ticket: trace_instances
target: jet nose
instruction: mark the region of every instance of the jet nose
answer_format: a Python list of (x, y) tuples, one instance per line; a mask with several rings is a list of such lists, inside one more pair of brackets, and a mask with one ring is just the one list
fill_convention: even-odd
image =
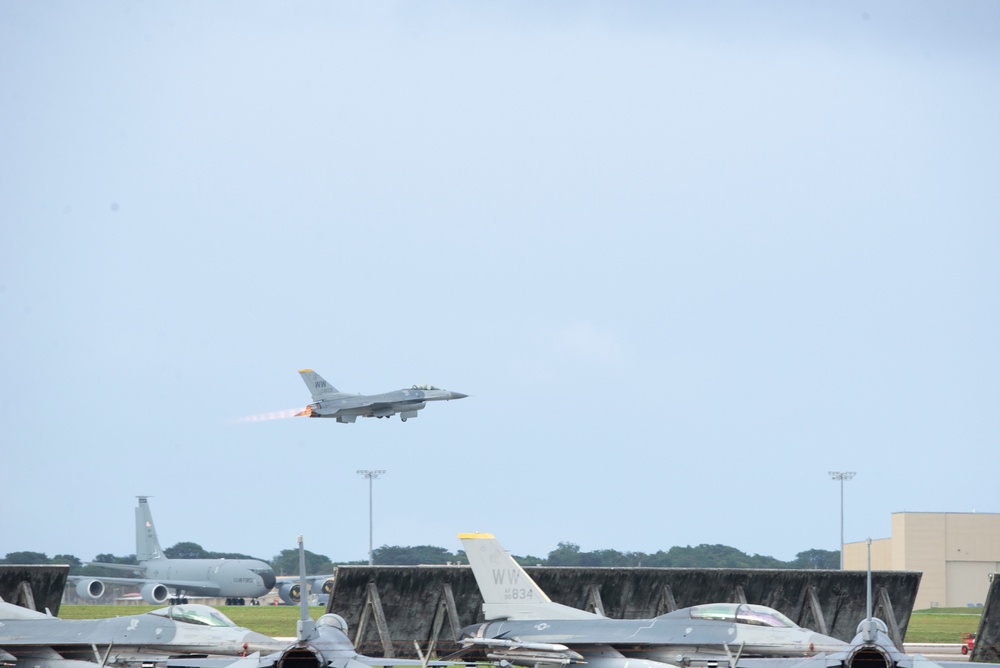
[(450, 395), (450, 399), (458, 399), (465, 398), (469, 395), (458, 392), (451, 391), (449, 393)]
[(276, 583), (276, 575), (272, 572), (268, 571), (260, 574), (263, 582), (263, 586), (268, 590), (273, 589)]

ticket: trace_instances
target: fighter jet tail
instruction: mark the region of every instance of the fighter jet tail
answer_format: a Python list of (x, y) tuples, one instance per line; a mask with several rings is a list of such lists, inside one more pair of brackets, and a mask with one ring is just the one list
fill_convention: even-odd
[(158, 540), (146, 497), (138, 496), (138, 505), (135, 511), (136, 525), (136, 557), (139, 562), (162, 558), (164, 555)]
[(338, 389), (326, 381), (317, 373), (311, 369), (305, 369), (298, 371), (306, 385), (310, 390), (313, 401), (319, 401), (336, 397), (341, 394)]
[(491, 534), (479, 533), (459, 534), (484, 601), (483, 610), (486, 621), (499, 619), (522, 620), (549, 619), (589, 619), (601, 617), (594, 613), (552, 602), (549, 598)]

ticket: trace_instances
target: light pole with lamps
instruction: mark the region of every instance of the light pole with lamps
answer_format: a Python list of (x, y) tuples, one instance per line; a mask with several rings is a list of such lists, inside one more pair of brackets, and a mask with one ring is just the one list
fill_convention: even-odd
[(856, 472), (834, 471), (828, 471), (829, 474), (832, 479), (840, 481), (840, 546), (839, 550), (840, 554), (840, 570), (844, 570), (844, 481), (850, 481), (856, 474)]
[(357, 470), (357, 473), (368, 479), (369, 483), (369, 541), (368, 562), (370, 566), (373, 565), (373, 547), (372, 494), (373, 480), (385, 474), (387, 470)]

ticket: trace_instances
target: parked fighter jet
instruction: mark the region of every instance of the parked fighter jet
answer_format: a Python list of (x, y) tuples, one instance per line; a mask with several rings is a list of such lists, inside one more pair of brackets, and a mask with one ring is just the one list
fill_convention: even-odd
[(358, 417), (368, 417), (387, 418), (399, 412), (402, 421), (419, 416), (418, 412), (426, 406), (426, 402), (466, 398), (469, 395), (440, 389), (430, 385), (414, 385), (410, 388), (376, 395), (367, 395), (344, 393), (339, 391), (310, 368), (298, 371), (311, 393), (313, 402), (295, 416), (334, 418), (341, 423), (354, 423)]
[(484, 601), (483, 608), (486, 623), (463, 629), (463, 645), (481, 645), (489, 658), (525, 665), (547, 666), (585, 661), (589, 668), (657, 668), (724, 663), (727, 658), (731, 667), (740, 656), (804, 656), (843, 649), (847, 643), (800, 627), (778, 611), (759, 605), (714, 603), (677, 610), (652, 619), (632, 620), (610, 619), (597, 614), (552, 602), (491, 534), (459, 534)]
[(65, 620), (5, 602), (0, 599), (0, 664), (22, 666), (28, 668), (93, 668), (158, 662), (179, 654), (206, 654), (239, 656), (258, 651), (271, 651), (282, 645), (274, 639), (235, 625), (229, 618), (213, 608), (197, 604), (172, 606), (144, 614), (94, 620)]
[[(242, 658), (235, 662), (225, 659), (180, 658), (167, 661), (166, 668), (371, 668), (375, 666), (452, 666), (461, 665), (450, 662), (419, 661), (402, 659), (369, 657), (358, 654), (353, 644), (347, 636), (348, 628), (343, 618), (333, 613), (326, 613), (314, 622), (309, 618), (307, 604), (303, 599), (300, 604), (300, 619), (297, 624), (297, 638), (293, 644), (285, 644), (278, 650), (263, 656), (257, 653)], [(303, 537), (299, 536), (300, 589), (306, 589), (305, 564)]]
[[(881, 620), (873, 616), (871, 563), (870, 554), (871, 539), (868, 539), (868, 576), (866, 618), (857, 626), (857, 634), (845, 649), (837, 652), (816, 655), (808, 658), (751, 658), (739, 660), (737, 668), (956, 668), (967, 667), (971, 664), (964, 661), (933, 661), (919, 654), (909, 655), (900, 651), (889, 637), (887, 625)], [(997, 668), (1000, 664), (995, 663), (978, 662), (972, 665)]]
[(95, 578), (76, 576), (71, 577), (81, 598), (99, 599), (105, 591), (104, 583), (141, 585), (140, 594), (147, 603), (154, 605), (165, 603), (169, 596), (169, 589), (175, 590), (177, 602), (186, 603), (185, 594), (226, 598), (226, 605), (243, 605), (247, 598), (253, 599), (264, 595), (275, 586), (276, 577), (271, 567), (263, 561), (248, 559), (170, 559), (164, 556), (158, 540), (146, 497), (139, 496), (136, 511), (136, 554), (139, 565), (127, 565), (90, 562), (91, 565), (133, 572), (141, 577), (118, 578), (110, 577)]

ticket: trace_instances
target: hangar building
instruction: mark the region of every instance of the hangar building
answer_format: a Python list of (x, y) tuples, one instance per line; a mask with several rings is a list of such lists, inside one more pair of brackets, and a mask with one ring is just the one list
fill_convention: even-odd
[[(872, 540), (872, 568), (876, 570), (896, 570), (923, 571), (913, 610), (936, 607), (963, 607), (983, 605), (990, 586), (990, 574), (1000, 571), (1000, 513), (935, 513), (900, 512), (892, 514), (892, 538)], [(844, 570), (865, 570), (867, 565), (866, 542), (844, 544)]]

